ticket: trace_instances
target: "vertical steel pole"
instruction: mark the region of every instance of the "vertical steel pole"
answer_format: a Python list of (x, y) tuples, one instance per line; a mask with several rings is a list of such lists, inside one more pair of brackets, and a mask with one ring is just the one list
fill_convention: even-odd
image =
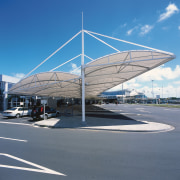
[[(3, 110), (7, 110), (8, 104), (8, 99), (7, 101), (8, 95), (8, 82), (5, 82), (5, 87), (4, 94), (4, 98), (3, 102), (4, 100), (3, 104), (4, 102), (3, 109)], [(17, 107), (17, 106), (16, 105), (16, 107)]]
[(152, 80), (152, 90), (153, 102), (154, 100), (154, 96), (153, 85), (153, 81), (155, 80)]
[(123, 90), (123, 82), (122, 85), (122, 103), (124, 103)]
[(81, 71), (82, 85), (82, 124), (85, 124), (85, 79), (84, 75), (85, 77), (84, 72), (84, 37), (83, 22), (83, 11), (82, 13), (82, 48), (81, 63)]
[(44, 102), (44, 121), (45, 119), (45, 100)]

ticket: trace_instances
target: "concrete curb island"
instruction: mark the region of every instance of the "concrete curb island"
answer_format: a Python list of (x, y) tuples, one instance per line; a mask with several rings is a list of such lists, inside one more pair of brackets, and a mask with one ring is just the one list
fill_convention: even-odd
[(79, 129), (98, 130), (116, 131), (133, 132), (164, 132), (173, 130), (174, 128), (173, 126), (166, 124), (153, 122), (134, 120), (115, 119), (111, 119), (92, 117), (86, 117), (86, 123), (82, 125), (81, 116), (70, 116), (72, 117), (60, 116), (62, 117), (47, 119), (49, 120), (44, 120), (36, 122), (32, 125), (36, 126), (52, 128), (74, 128)]

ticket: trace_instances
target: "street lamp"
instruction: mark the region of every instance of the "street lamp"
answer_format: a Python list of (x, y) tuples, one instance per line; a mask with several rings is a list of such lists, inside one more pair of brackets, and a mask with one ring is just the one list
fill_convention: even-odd
[(154, 96), (153, 87), (153, 81), (155, 80), (152, 80), (152, 95), (154, 100)]

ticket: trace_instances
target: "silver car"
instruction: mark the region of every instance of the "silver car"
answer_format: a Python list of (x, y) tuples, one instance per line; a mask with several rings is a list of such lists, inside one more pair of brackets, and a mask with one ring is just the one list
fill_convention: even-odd
[(31, 111), (27, 108), (23, 107), (13, 107), (13, 108), (6, 110), (3, 112), (3, 116), (6, 117), (14, 117), (18, 118), (23, 116), (27, 116), (30, 115)]

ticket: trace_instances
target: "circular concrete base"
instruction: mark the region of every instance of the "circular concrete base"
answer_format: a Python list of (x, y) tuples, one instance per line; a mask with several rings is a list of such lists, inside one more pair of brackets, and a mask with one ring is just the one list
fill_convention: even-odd
[(63, 117), (59, 118), (53, 118), (46, 120), (39, 121), (35, 123), (34, 124), (34, 125), (39, 126), (55, 128), (75, 128), (80, 129), (99, 130), (117, 131), (132, 132), (161, 132), (170, 131), (174, 129), (174, 127), (170, 125), (161, 123), (145, 121), (133, 120), (125, 120), (109, 119), (103, 118), (87, 117), (85, 122), (82, 122), (81, 116)]
[(105, 130), (119, 131), (134, 132), (164, 132), (173, 130), (174, 128), (173, 126), (165, 124), (153, 122), (143, 121), (139, 121), (144, 124), (125, 125), (120, 125), (104, 126), (95, 126), (91, 127), (91, 126), (84, 127), (82, 128), (88, 129)]

